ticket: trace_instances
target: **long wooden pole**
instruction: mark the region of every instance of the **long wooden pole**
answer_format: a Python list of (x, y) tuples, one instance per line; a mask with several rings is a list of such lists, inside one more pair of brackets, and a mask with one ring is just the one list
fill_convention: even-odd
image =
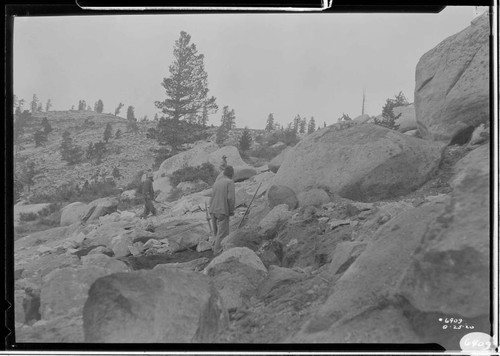
[(262, 183), (263, 182), (261, 182), (258, 187), (251, 200), (242, 218), (238, 227), (239, 228), (241, 227), (246, 216), (249, 211), (251, 205), (256, 195), (259, 190)]

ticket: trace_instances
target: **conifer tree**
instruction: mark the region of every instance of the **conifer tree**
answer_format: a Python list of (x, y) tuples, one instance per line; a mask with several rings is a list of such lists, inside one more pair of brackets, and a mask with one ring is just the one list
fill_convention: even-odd
[(316, 128), (316, 126), (315, 122), (314, 117), (311, 117), (309, 121), (307, 133), (309, 134), (314, 132)]
[(167, 98), (163, 101), (156, 101), (155, 104), (167, 117), (175, 120), (179, 120), (191, 117), (198, 119), (202, 114), (204, 107), (210, 113), (214, 113), (218, 110), (215, 101), (215, 97), (208, 97), (208, 76), (204, 68), (204, 54), (198, 54), (196, 46), (191, 42), (191, 36), (182, 30), (179, 39), (175, 42), (174, 49), (174, 60), (169, 68), (170, 76), (163, 79), (162, 85), (165, 89)]
[(116, 116), (119, 114), (121, 109), (124, 105), (123, 103), (119, 103), (119, 104), (115, 110), (114, 113), (115, 117)]
[(37, 111), (38, 107), (38, 99), (36, 95), (37, 94), (33, 94), (33, 97), (31, 103), (30, 102), (31, 108), (31, 112), (34, 113)]
[(268, 131), (273, 131), (274, 129), (274, 120), (273, 113), (270, 113), (267, 118), (265, 130)]
[(252, 142), (252, 138), (249, 130), (248, 127), (245, 127), (240, 138), (239, 143), (239, 149), (244, 152), (249, 150), (251, 146)]
[(108, 122), (105, 129), (103, 136), (103, 138), (104, 142), (108, 143), (109, 140), (112, 136), (112, 127), (111, 123)]

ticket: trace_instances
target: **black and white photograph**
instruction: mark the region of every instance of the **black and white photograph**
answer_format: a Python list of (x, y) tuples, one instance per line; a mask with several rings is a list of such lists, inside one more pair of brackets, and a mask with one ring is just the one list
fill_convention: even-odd
[(12, 87), (6, 88), (11, 141), (11, 230), (6, 230), (6, 247), (12, 263), (6, 265), (6, 288), (12, 305), (7, 314), (12, 350), (53, 349), (109, 350), (106, 345), (135, 352), (134, 344), (156, 352), (175, 344), (178, 350), (209, 344), (206, 350), (244, 350), (260, 344), (260, 352), (281, 345), (287, 351), (319, 348), (323, 351), (366, 350), (389, 344), (388, 350), (498, 354), (498, 230), (498, 218), (497, 115), (498, 21), (496, 6), (446, 6), (436, 12), (265, 12), (131, 13), (21, 14), (12, 18), (10, 58)]

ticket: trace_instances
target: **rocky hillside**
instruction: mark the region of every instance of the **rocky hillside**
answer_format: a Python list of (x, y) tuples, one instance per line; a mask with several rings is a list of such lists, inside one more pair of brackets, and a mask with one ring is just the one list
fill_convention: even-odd
[[(127, 119), (109, 114), (101, 114), (91, 111), (48, 111), (34, 114), (27, 124), (16, 154), (16, 162), (31, 160), (35, 162), (40, 173), (34, 179), (35, 183), (31, 190), (31, 195), (35, 195), (39, 192), (48, 193), (52, 192), (59, 187), (67, 184), (81, 187), (86, 180), (90, 180), (97, 173), (101, 177), (107, 177), (114, 180), (118, 187), (124, 186), (131, 182), (139, 171), (151, 169), (155, 160), (153, 150), (160, 148), (157, 141), (146, 137), (148, 129), (156, 127), (156, 121), (138, 122), (139, 131), (130, 133), (127, 129)], [(95, 159), (89, 160), (85, 159), (80, 163), (73, 165), (69, 165), (61, 159), (60, 146), (62, 139), (62, 133), (67, 130), (70, 134), (75, 144), (85, 150), (90, 143), (94, 144), (102, 140), (105, 128), (109, 122), (112, 126), (112, 137), (106, 145), (107, 152), (101, 163), (96, 163)], [(47, 119), (53, 130), (48, 136), (48, 142), (37, 148), (33, 139), (34, 132), (40, 129), (43, 117)], [(229, 136), (225, 144), (230, 145), (236, 145), (243, 130), (239, 128), (229, 131)], [(212, 134), (209, 140), (215, 142), (215, 128), (207, 128), (207, 132)], [(264, 132), (263, 130), (250, 130), (253, 139)], [(119, 170), (121, 178), (113, 178), (112, 173), (115, 166)], [(118, 130), (122, 131), (120, 138), (115, 138), (115, 134)]]
[[(64, 184), (68, 184), (81, 186), (97, 172), (104, 176), (111, 176), (112, 172), (116, 166), (123, 178), (117, 179), (118, 184), (125, 184), (132, 180), (139, 170), (150, 169), (154, 161), (153, 154), (150, 149), (158, 148), (156, 141), (146, 138), (147, 129), (156, 125), (152, 122), (138, 123), (139, 132), (127, 132), (127, 120), (116, 116), (86, 111), (70, 111), (52, 112), (35, 113), (28, 123), (24, 133), (22, 146), (17, 153), (16, 161), (22, 161), (26, 159), (34, 160), (41, 172), (36, 178), (32, 193), (43, 192), (49, 192)], [(96, 143), (102, 140), (105, 128), (109, 122), (112, 126), (112, 136), (107, 145), (108, 151), (101, 164), (95, 164), (95, 160), (85, 160), (81, 163), (71, 166), (61, 159), (60, 146), (62, 139), (62, 133), (67, 130), (71, 135), (74, 143), (85, 150), (90, 143)], [(35, 147), (35, 143), (32, 137), (34, 132), (41, 128), (41, 120), (46, 117), (53, 130), (48, 137), (48, 142), (40, 147)], [(122, 132), (120, 138), (115, 138), (115, 134), (118, 129)]]
[[(31, 234), (15, 240), (14, 290), (14, 317), (17, 342), (124, 343), (313, 343), (354, 344), (365, 343), (438, 345), (448, 351), (460, 352), (460, 340), (471, 331), (490, 334), (490, 164), (489, 135), (469, 136), (459, 142), (424, 133), (441, 124), (428, 125), (418, 138), (361, 121), (336, 124), (309, 135), (266, 167), (245, 167), (236, 184), (236, 212), (230, 219), (230, 234), (222, 240), (223, 253), (212, 255), (213, 238), (204, 211), (212, 191), (201, 185), (174, 201), (157, 202), (158, 216), (140, 219), (141, 205), (118, 210), (118, 197), (102, 198), (88, 204), (77, 202), (63, 207), (59, 227)], [(190, 149), (166, 160), (155, 173), (158, 190), (167, 191), (173, 188), (161, 182), (177, 167), (210, 162), (224, 152), (232, 162), (242, 162), (234, 146), (219, 148), (211, 142), (198, 142)], [(434, 102), (415, 101), (419, 131), (423, 124), (417, 113), (429, 111)], [(460, 54), (436, 51), (442, 56), (434, 60), (455, 63), (452, 57)], [(426, 90), (434, 94), (443, 87), (432, 79)], [(496, 345), (483, 345), (481, 350), (492, 352)], [(473, 87), (480, 87), (484, 78), (477, 76)], [(448, 116), (433, 116), (436, 121)]]

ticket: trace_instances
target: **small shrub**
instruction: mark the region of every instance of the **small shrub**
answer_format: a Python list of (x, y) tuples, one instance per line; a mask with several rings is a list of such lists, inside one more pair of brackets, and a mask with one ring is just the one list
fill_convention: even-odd
[(23, 222), (32, 221), (36, 220), (38, 218), (38, 214), (36, 213), (31, 212), (29, 213), (20, 213), (19, 216), (19, 220)]
[(151, 149), (152, 153), (153, 151), (155, 162), (154, 160), (153, 166), (153, 170), (157, 170), (165, 160), (177, 154), (179, 151), (175, 150), (171, 150), (165, 147), (162, 147), (158, 149)]
[(272, 159), (281, 153), (285, 147), (277, 147), (275, 148), (266, 146), (262, 146), (250, 151), (250, 156), (251, 156), (268, 160), (268, 161)]
[(170, 178), (170, 182), (174, 187), (181, 182), (188, 181), (193, 182), (197, 180), (201, 180), (207, 183), (207, 184), (212, 185), (217, 177), (218, 173), (214, 166), (211, 163), (207, 162), (200, 166), (194, 167), (185, 167), (173, 172)]

